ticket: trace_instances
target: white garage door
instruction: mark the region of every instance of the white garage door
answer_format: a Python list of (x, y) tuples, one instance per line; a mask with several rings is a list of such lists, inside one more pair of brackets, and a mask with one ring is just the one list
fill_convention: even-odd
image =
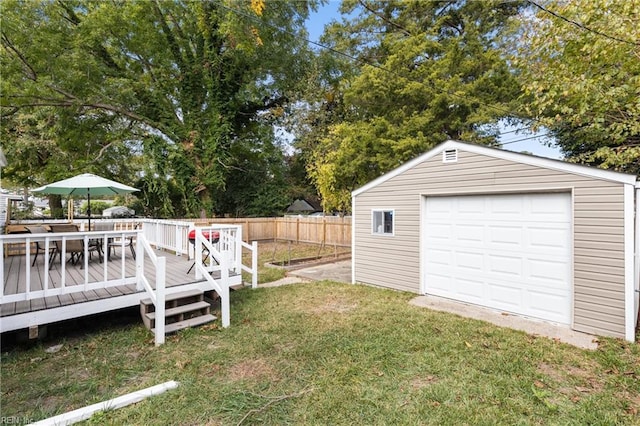
[(467, 196), (426, 197), (424, 225), (424, 282), (426, 293), (564, 324), (571, 324), (571, 197), (566, 193), (523, 194)]

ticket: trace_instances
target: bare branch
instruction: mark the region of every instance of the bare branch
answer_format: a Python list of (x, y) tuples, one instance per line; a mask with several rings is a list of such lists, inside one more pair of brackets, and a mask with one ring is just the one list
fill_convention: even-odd
[(110, 147), (114, 142), (111, 142), (101, 148), (94, 160), (96, 162), (101, 158), (106, 149)]
[(13, 52), (19, 58), (21, 62), (28, 70), (27, 75), (31, 80), (36, 81), (37, 79), (37, 74), (35, 70), (27, 60), (25, 56), (16, 48), (10, 40), (4, 30), (1, 37), (3, 45), (9, 50)]
[(153, 7), (160, 22), (162, 30), (167, 40), (170, 49), (175, 60), (177, 65), (181, 72), (185, 72), (186, 68), (183, 57), (182, 57), (179, 46), (175, 37), (169, 26), (163, 13), (159, 5), (157, 0), (153, 1)]
[(362, 0), (358, 0), (358, 3), (368, 11), (376, 16), (381, 19), (388, 24), (398, 29), (407, 36), (411, 36), (411, 32), (398, 24), (390, 20), (378, 12), (374, 10)]
[(66, 20), (70, 23), (75, 26), (79, 25), (81, 21), (77, 15), (73, 10), (72, 6), (67, 2), (60, 0), (58, 0), (57, 3), (67, 14), (61, 14), (62, 18)]

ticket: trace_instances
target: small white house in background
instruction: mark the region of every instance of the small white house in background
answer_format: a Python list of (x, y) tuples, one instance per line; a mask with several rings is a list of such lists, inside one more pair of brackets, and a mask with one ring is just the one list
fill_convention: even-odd
[(456, 141), (448, 141), (362, 187), (352, 193), (352, 281), (423, 294), (438, 296), (568, 326), (578, 331), (634, 340), (638, 315), (640, 219), (640, 185), (636, 176)]

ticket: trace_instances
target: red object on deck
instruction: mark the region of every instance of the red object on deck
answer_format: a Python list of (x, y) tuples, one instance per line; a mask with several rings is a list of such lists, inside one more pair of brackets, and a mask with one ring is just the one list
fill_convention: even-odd
[[(206, 239), (213, 243), (217, 243), (219, 240), (220, 233), (218, 231), (204, 230), (203, 229), (202, 233), (205, 239)], [(195, 240), (195, 234), (196, 230), (194, 229), (188, 233), (188, 238), (190, 242), (194, 242)]]

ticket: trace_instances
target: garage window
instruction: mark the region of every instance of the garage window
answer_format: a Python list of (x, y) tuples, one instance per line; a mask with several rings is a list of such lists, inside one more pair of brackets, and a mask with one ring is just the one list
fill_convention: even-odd
[(394, 210), (372, 210), (372, 230), (373, 234), (388, 235), (393, 235), (394, 229)]

